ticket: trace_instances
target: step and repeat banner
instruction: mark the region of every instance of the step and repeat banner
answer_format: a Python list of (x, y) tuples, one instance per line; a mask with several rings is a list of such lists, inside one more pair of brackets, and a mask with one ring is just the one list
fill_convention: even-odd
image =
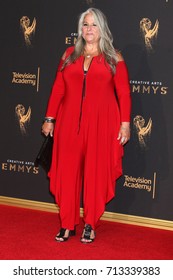
[(66, 48), (74, 44), (77, 36), (77, 22), (79, 14), (88, 8), (93, 6), (102, 10), (107, 16), (110, 28), (114, 37), (114, 44), (122, 53), (126, 61), (129, 71), (132, 99), (131, 141), (125, 146), (125, 155), (123, 161), (124, 175), (117, 181), (116, 196), (106, 207), (105, 211), (173, 221), (173, 205), (172, 201), (173, 195), (173, 135), (172, 131), (173, 115), (173, 38), (172, 34), (173, 18), (173, 4), (171, 0), (87, 0), (60, 1), (52, 0), (30, 0), (26, 2), (19, 0), (11, 1), (7, 0), (1, 3), (0, 15), (1, 27), (0, 58), (0, 126), (1, 130), (0, 143), (0, 195), (31, 200), (54, 203), (54, 199), (49, 192), (49, 182), (43, 169), (34, 166), (34, 161), (42, 143), (41, 127), (45, 112), (48, 99), (55, 76), (58, 63), (61, 56)]

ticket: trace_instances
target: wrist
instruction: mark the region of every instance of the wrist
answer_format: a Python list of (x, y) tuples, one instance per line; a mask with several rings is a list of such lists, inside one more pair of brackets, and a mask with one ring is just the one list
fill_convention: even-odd
[(55, 123), (56, 120), (54, 118), (50, 117), (45, 117), (44, 120), (44, 122), (51, 123)]
[(121, 125), (121, 129), (124, 130), (130, 129), (130, 122), (122, 122)]

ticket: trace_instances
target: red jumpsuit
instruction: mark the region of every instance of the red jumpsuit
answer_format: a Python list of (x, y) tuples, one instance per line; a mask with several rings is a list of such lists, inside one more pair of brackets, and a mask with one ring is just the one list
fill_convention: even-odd
[[(95, 229), (96, 224), (103, 213), (105, 209), (105, 204), (114, 197), (115, 185), (116, 179), (122, 175), (122, 164), (123, 148), (117, 139), (121, 121), (130, 121), (131, 105), (130, 89), (127, 69), (124, 60), (117, 63), (115, 75), (112, 75), (109, 65), (105, 61), (103, 55), (93, 57), (86, 75), (84, 73), (84, 56), (80, 56), (75, 62), (65, 67), (63, 71), (58, 70), (48, 104), (46, 115), (56, 118), (56, 123), (54, 131), (54, 140), (52, 164), (49, 174), (50, 180), (50, 191), (55, 197), (56, 202), (60, 208), (60, 215), (62, 227), (72, 230), (79, 223), (80, 211), (81, 189), (84, 183), (83, 197), (84, 213), (84, 221)], [(69, 47), (66, 51), (67, 56), (73, 51), (74, 47)]]

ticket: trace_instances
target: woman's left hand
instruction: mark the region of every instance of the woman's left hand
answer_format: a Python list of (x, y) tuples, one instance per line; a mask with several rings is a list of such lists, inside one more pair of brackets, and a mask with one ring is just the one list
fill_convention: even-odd
[(117, 140), (120, 140), (120, 144), (123, 145), (124, 145), (129, 141), (130, 137), (130, 123), (128, 122), (122, 122), (121, 125)]

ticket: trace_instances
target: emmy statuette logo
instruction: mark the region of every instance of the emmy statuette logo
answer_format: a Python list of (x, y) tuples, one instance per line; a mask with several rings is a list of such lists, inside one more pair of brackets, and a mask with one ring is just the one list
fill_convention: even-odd
[(28, 16), (23, 16), (20, 20), (20, 25), (22, 29), (26, 45), (29, 46), (31, 46), (31, 40), (33, 35), (34, 35), (36, 28), (36, 19), (34, 18), (32, 23), (30, 26), (30, 18), (29, 20)]
[(147, 148), (147, 143), (150, 137), (152, 126), (152, 122), (151, 117), (149, 120), (147, 124), (145, 126), (145, 120), (142, 116), (138, 115), (133, 119), (133, 122), (136, 129), (136, 131), (138, 138), (140, 146), (143, 149), (147, 149), (148, 147)]
[(19, 124), (21, 132), (23, 135), (27, 133), (26, 132), (27, 124), (29, 124), (31, 116), (31, 108), (29, 107), (27, 112), (25, 114), (25, 108), (22, 104), (18, 104), (15, 108), (15, 112), (18, 119)]
[(153, 49), (153, 41), (157, 38), (159, 26), (159, 23), (158, 18), (156, 21), (152, 29), (152, 24), (151, 20), (147, 18), (143, 18), (140, 22), (140, 29), (143, 35), (146, 48), (148, 51), (152, 51)]

